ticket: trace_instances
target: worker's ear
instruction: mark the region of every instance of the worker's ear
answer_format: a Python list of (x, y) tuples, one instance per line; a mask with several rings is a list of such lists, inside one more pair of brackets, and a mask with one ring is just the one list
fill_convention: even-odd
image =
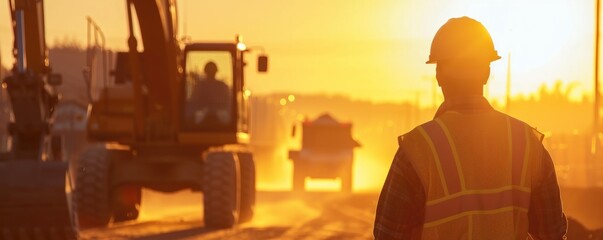
[(441, 81), (442, 81), (444, 80), (440, 80), (443, 78), (438, 75), (440, 74), (436, 74), (436, 80), (438, 84), (439, 88), (440, 87), (442, 86)]
[(490, 69), (489, 62), (488, 64), (484, 64), (476, 65), (470, 73), (469, 71), (470, 76), (467, 77), (471, 79), (472, 79), (482, 85), (484, 85), (488, 83), (490, 73)]
[(446, 83), (452, 78), (453, 78), (454, 72), (449, 64), (443, 63), (437, 63), (436, 68), (436, 77), (438, 84), (440, 87), (447, 84)]

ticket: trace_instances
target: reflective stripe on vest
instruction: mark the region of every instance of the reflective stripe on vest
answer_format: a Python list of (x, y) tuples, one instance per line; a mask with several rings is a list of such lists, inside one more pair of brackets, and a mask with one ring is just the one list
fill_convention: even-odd
[(436, 226), (443, 223), (469, 215), (480, 214), (492, 214), (517, 210), (527, 212), (530, 201), (530, 188), (523, 187), (527, 170), (529, 142), (527, 136), (526, 126), (518, 120), (507, 118), (507, 128), (512, 164), (512, 185), (502, 187), (495, 189), (466, 189), (465, 180), (459, 158), (452, 138), (444, 123), (438, 118), (419, 127), (420, 132), (427, 141), (433, 155), (445, 195), (438, 199), (428, 200), (426, 207), (424, 228)]

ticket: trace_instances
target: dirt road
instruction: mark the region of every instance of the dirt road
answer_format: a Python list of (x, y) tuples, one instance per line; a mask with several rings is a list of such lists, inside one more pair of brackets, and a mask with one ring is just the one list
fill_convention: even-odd
[[(80, 233), (83, 240), (107, 239), (166, 240), (263, 240), (267, 239), (290, 240), (357, 240), (372, 239), (372, 229), (378, 193), (358, 193), (349, 195), (325, 192), (316, 192), (297, 195), (289, 192), (258, 192), (258, 200), (255, 217), (251, 222), (240, 225), (232, 229), (219, 230), (209, 229), (204, 227), (202, 216), (202, 194), (182, 193), (168, 195), (144, 191), (143, 204), (139, 220), (125, 223), (115, 224), (107, 228), (86, 230)], [(594, 230), (586, 228), (570, 217), (568, 238), (573, 239), (603, 239), (603, 229)]]
[(297, 195), (287, 192), (259, 192), (255, 218), (251, 222), (243, 224), (232, 229), (220, 230), (204, 229), (202, 217), (202, 194), (180, 193), (175, 196), (170, 196), (149, 192), (145, 192), (140, 220), (131, 222), (112, 225), (108, 228), (86, 230), (81, 233), (82, 239), (137, 239), (141, 240), (184, 239), (214, 240), (223, 239), (245, 240), (250, 239), (318, 240), (337, 239), (372, 239), (372, 226), (378, 193), (354, 194), (350, 195), (324, 192), (317, 192)]

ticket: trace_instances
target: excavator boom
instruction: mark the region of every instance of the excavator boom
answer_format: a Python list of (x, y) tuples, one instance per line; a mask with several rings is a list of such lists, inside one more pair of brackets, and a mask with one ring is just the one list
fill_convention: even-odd
[[(134, 99), (136, 105), (134, 118), (136, 135), (139, 140), (144, 139), (156, 140), (173, 138), (175, 125), (178, 121), (178, 115), (176, 111), (178, 102), (175, 97), (178, 93), (177, 84), (179, 77), (178, 69), (180, 49), (176, 38), (177, 20), (175, 9), (175, 0), (128, 0), (127, 5), (130, 28), (129, 51), (131, 62), (132, 75), (133, 75)], [(133, 34), (132, 21), (132, 11), (136, 11), (142, 40), (142, 44), (145, 51), (141, 53), (141, 61), (132, 61), (138, 58), (137, 44)], [(142, 96), (142, 88), (147, 89), (146, 96)], [(144, 132), (145, 128), (153, 128), (153, 132)], [(141, 62), (146, 66), (162, 66), (160, 67), (145, 67), (139, 66)], [(141, 103), (144, 97), (146, 103)]]

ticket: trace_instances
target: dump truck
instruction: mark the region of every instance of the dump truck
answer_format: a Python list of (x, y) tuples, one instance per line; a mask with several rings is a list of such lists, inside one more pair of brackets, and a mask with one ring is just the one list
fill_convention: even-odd
[(302, 132), (301, 149), (289, 151), (289, 157), (293, 162), (293, 191), (305, 191), (305, 186), (306, 178), (326, 178), (328, 179), (339, 178), (341, 183), (341, 191), (348, 193), (352, 191), (353, 185), (353, 171), (354, 149), (361, 146), (352, 136), (352, 124), (338, 121), (329, 114), (324, 114), (312, 121), (305, 121), (301, 124)]
[(9, 0), (14, 38), (13, 53), (15, 60), (10, 76), (3, 79), (2, 86), (7, 90), (11, 106), (11, 119), (7, 127), (10, 139), (8, 151), (0, 154), (0, 239), (77, 239), (77, 224), (72, 205), (72, 182), (67, 159), (62, 156), (62, 137), (51, 133), (54, 110), (60, 98), (54, 88), (61, 83), (61, 76), (52, 72), (48, 59), (45, 39), (44, 4), (43, 0)]
[[(87, 126), (87, 137), (93, 144), (82, 153), (77, 163), (75, 197), (79, 223), (82, 228), (103, 227), (110, 223), (137, 219), (140, 209), (142, 188), (168, 193), (188, 189), (203, 192), (204, 218), (205, 226), (212, 228), (226, 228), (252, 219), (255, 200), (255, 164), (249, 142), (249, 93), (245, 87), (244, 69), (247, 64), (244, 57), (253, 50), (245, 45), (240, 37), (228, 42), (181, 42), (177, 32), (176, 1), (126, 0), (129, 31), (128, 52), (117, 53), (113, 83), (103, 85), (98, 98), (90, 105)], [(257, 64), (259, 72), (267, 72), (267, 56), (259, 55)], [(134, 33), (134, 15), (137, 19), (143, 50), (139, 51), (137, 38)]]

